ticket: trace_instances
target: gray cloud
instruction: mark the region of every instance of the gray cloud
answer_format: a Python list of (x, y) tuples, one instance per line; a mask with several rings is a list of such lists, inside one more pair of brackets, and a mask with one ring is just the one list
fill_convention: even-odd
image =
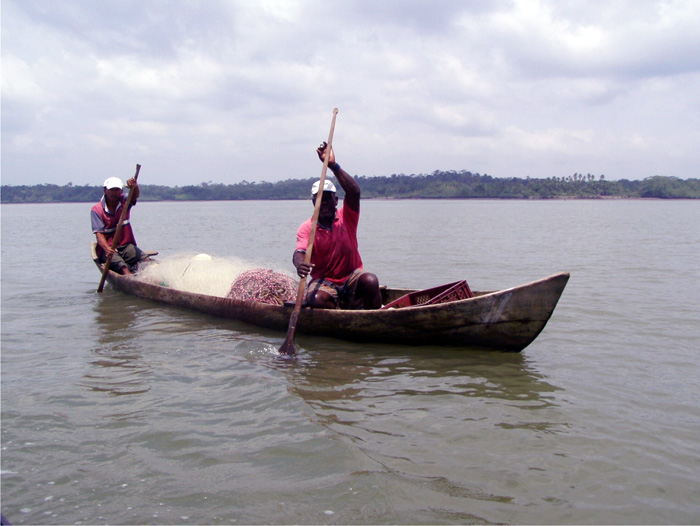
[(157, 184), (182, 185), (211, 180), (216, 182), (267, 181), (314, 175), (321, 169), (313, 150), (327, 134), (332, 107), (340, 107), (335, 141), (339, 159), (349, 171), (360, 174), (424, 173), (439, 169), (464, 169), (505, 177), (567, 176), (575, 172), (604, 174), (609, 178), (641, 178), (657, 174), (697, 177), (700, 119), (698, 110), (700, 5), (691, 0), (660, 2), (555, 2), (528, 0), (493, 2), (429, 1), (337, 2), (270, 0), (264, 2), (194, 1), (61, 1), (2, 0), (2, 184), (95, 183), (110, 175), (128, 175), (137, 161), (143, 165), (144, 180)]

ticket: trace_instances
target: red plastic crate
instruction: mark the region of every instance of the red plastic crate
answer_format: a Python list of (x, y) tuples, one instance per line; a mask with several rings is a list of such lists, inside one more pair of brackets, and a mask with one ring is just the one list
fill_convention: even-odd
[(428, 289), (413, 292), (405, 295), (384, 306), (385, 309), (392, 308), (400, 308), (419, 305), (427, 305), (444, 303), (466, 299), (473, 297), (473, 295), (466, 280), (460, 281)]

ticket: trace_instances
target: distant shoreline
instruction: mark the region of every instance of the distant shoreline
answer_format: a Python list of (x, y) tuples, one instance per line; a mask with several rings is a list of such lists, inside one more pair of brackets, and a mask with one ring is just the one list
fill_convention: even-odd
[[(542, 179), (497, 178), (465, 171), (457, 172), (436, 172), (426, 175), (393, 175), (389, 177), (355, 177), (361, 188), (363, 199), (456, 199), (460, 200), (479, 199), (543, 200), (554, 199), (600, 199), (609, 200), (632, 199), (700, 199), (700, 179), (682, 179), (666, 176), (655, 176), (640, 180), (608, 180), (602, 175), (597, 178), (591, 175), (576, 174), (566, 177)], [(258, 183), (244, 182), (229, 185), (209, 183), (179, 187), (141, 184), (141, 201), (148, 202), (166, 201), (305, 200), (310, 199), (310, 189), (316, 178), (290, 179), (273, 183), (262, 182)], [(97, 202), (104, 194), (101, 186), (76, 186), (70, 183), (63, 186), (51, 184), (28, 186), (1, 186), (1, 204), (22, 203), (79, 202)], [(339, 188), (338, 197), (342, 198), (344, 192)]]
[[(435, 197), (364, 197), (362, 201), (488, 201), (492, 200), (505, 201), (631, 201), (698, 201), (698, 198), (689, 198), (685, 197), (673, 198), (625, 196), (554, 196), (552, 197), (529, 197), (525, 198), (495, 197), (487, 197), (483, 198), (477, 197), (460, 198), (454, 197), (439, 198)], [(142, 198), (138, 201), (143, 204), (148, 203), (184, 203), (195, 202), (199, 203), (208, 202), (259, 202), (282, 201), (305, 201), (309, 198), (299, 198), (291, 199), (283, 198), (277, 199), (271, 198), (247, 199), (147, 199)], [(70, 204), (93, 204), (100, 199), (92, 201), (50, 201), (2, 202), (1, 205), (47, 205)], [(341, 201), (344, 197), (338, 196)]]

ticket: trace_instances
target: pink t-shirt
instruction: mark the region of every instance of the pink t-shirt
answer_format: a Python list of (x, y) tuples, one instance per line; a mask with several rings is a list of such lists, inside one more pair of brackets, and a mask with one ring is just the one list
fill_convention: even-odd
[[(341, 285), (353, 271), (364, 266), (358, 250), (357, 233), (357, 227), (359, 220), (359, 214), (348, 207), (343, 206), (337, 211), (332, 230), (327, 230), (317, 226), (312, 252), (311, 262), (314, 266), (311, 275), (312, 279), (324, 278)], [(296, 249), (306, 251), (308, 244), (313, 220), (309, 219), (300, 226), (297, 233)]]

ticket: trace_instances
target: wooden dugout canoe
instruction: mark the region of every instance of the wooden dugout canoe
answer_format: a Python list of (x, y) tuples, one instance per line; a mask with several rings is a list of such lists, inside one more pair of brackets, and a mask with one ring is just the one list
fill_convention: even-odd
[[(531, 343), (545, 327), (569, 279), (569, 272), (561, 272), (542, 279), (507, 289), (494, 291), (473, 291), (473, 298), (446, 303), (377, 310), (333, 310), (304, 308), (300, 313), (297, 324), (297, 333), (338, 338), (351, 341), (395, 344), (470, 347), (519, 352)], [(242, 321), (256, 326), (283, 331), (287, 330), (293, 307), (238, 300), (183, 291), (149, 283), (109, 271), (106, 280), (116, 290), (142, 298), (219, 317)], [(415, 290), (411, 289), (382, 288), (383, 303), (387, 304)], [(93, 258), (101, 272), (103, 267), (96, 259), (93, 242), (92, 249)]]

